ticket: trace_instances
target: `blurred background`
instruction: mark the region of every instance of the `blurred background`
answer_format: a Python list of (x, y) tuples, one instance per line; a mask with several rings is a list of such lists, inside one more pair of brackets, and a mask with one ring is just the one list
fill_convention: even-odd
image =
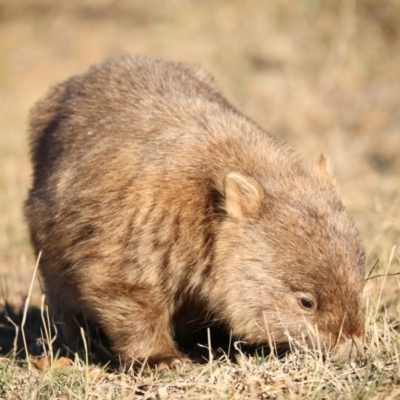
[[(333, 161), (335, 174), (343, 194), (343, 199), (361, 232), (368, 256), (368, 271), (378, 261), (385, 272), (392, 252), (391, 272), (399, 271), (400, 237), (400, 0), (343, 0), (339, 1), (293, 0), (131, 0), (0, 0), (0, 281), (3, 298), (18, 306), (27, 293), (35, 261), (31, 249), (21, 210), (30, 182), (31, 169), (28, 153), (27, 119), (30, 107), (53, 85), (71, 76), (85, 71), (90, 65), (116, 53), (127, 52), (200, 64), (214, 75), (222, 91), (233, 104), (278, 138), (292, 144), (305, 159), (310, 160), (319, 152), (326, 152)], [(387, 279), (384, 297), (388, 303), (397, 304), (399, 285), (395, 277)], [(39, 303), (40, 291), (36, 284), (32, 302)]]

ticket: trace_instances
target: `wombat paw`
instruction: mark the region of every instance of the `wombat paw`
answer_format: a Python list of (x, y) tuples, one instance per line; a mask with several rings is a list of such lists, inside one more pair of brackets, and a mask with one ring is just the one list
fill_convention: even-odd
[(191, 361), (187, 358), (183, 357), (166, 357), (158, 360), (154, 364), (156, 368), (157, 371), (163, 374), (167, 373), (171, 370), (176, 370), (180, 372), (191, 365)]

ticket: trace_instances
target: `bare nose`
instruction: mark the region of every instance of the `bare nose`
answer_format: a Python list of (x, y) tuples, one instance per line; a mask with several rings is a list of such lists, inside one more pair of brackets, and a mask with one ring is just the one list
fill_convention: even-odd
[(338, 343), (333, 350), (332, 354), (330, 356), (330, 360), (335, 363), (344, 363), (359, 356), (363, 354), (363, 340), (357, 337), (353, 337), (345, 340), (341, 343)]

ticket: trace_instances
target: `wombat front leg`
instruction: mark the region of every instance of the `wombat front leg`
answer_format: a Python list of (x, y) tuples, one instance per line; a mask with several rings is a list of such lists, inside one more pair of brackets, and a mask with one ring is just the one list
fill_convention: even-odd
[(162, 294), (157, 290), (152, 290), (123, 285), (119, 285), (112, 290), (109, 286), (100, 294), (97, 286), (96, 299), (91, 299), (86, 303), (94, 307), (94, 316), (99, 322), (111, 342), (113, 349), (120, 358), (123, 364), (127, 365), (134, 361), (147, 361), (147, 363), (160, 369), (179, 368), (185, 364), (190, 363), (188, 359), (179, 351), (173, 338), (173, 330), (171, 320), (171, 312)]

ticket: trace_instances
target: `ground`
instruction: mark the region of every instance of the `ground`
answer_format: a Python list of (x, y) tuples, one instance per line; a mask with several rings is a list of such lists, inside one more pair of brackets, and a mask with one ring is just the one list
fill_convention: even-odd
[[(0, 4), (0, 206), (0, 397), (12, 399), (27, 398), (332, 398), (400, 398), (399, 280), (396, 274), (400, 269), (400, 3), (396, 0), (343, 0), (335, 2), (312, 0), (248, 0), (171, 0), (167, 2), (152, 0), (71, 0), (65, 3), (46, 0), (2, 0)], [(321, 151), (330, 155), (346, 206), (361, 232), (367, 255), (367, 274), (385, 275), (365, 282), (366, 333), (365, 357), (339, 367), (308, 354), (294, 352), (281, 359), (244, 354), (231, 361), (216, 353), (204, 364), (162, 376), (145, 368), (134, 373), (110, 372), (102, 366), (87, 363), (84, 355), (64, 367), (63, 359), (47, 369), (36, 358), (51, 339), (42, 326), (48, 325), (45, 304), (34, 269), (35, 263), (21, 209), (29, 187), (31, 170), (28, 151), (27, 121), (29, 109), (51, 86), (73, 74), (83, 72), (93, 63), (120, 52), (128, 52), (200, 64), (214, 75), (221, 90), (232, 103), (279, 139), (289, 141), (307, 161)]]

